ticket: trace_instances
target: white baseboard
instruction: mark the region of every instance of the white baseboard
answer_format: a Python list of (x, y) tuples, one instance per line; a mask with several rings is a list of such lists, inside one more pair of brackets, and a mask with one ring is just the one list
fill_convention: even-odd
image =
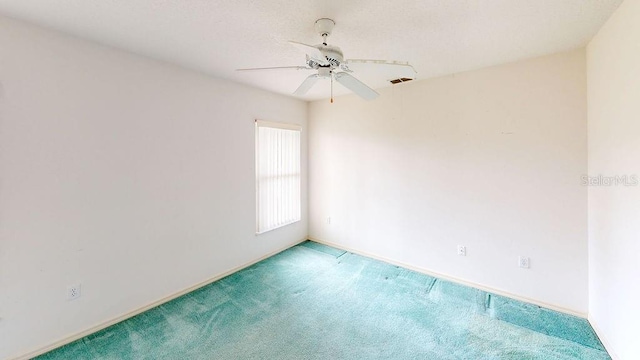
[(563, 313), (587, 319), (587, 314), (537, 300), (524, 297), (499, 289), (447, 275), (429, 269), (418, 267), (388, 258), (383, 256), (362, 251), (331, 242), (311, 237), (309, 237), (310, 240), (329, 246), (337, 248), (360, 255), (382, 261), (387, 263), (431, 276), (478, 289), (498, 295), (499, 295), (523, 302), (532, 304)]
[(307, 240), (306, 238), (295, 243), (265, 255), (259, 258), (214, 276), (208, 279), (165, 297), (106, 321), (80, 332), (68, 336), (58, 340), (50, 344), (16, 357), (10, 359), (14, 360), (27, 360), (45, 353), (65, 345), (113, 325), (179, 297), (216, 281), (253, 265), (265, 259), (275, 255)]
[[(263, 260), (304, 242), (306, 238), (295, 243), (217, 275), (206, 280), (126, 313), (77, 333), (70, 335), (45, 346), (13, 358), (11, 360), (27, 360), (65, 345), (151, 309), (218, 280), (255, 264)], [(499, 295), (544, 307), (549, 309), (583, 318), (588, 318), (586, 314), (554, 305), (520, 296), (498, 289), (468, 281), (427, 269), (421, 268), (378, 255), (358, 250), (334, 243), (314, 238), (308, 236), (309, 240), (371, 258), (431, 276), (468, 286)], [(592, 319), (588, 317), (589, 321), (613, 360), (619, 359), (612, 350), (610, 344), (598, 329)]]
[(610, 356), (613, 360), (619, 360), (620, 358), (615, 352), (612, 347), (611, 343), (600, 329), (596, 322), (593, 318), (592, 316), (588, 316), (588, 321), (600, 340)]

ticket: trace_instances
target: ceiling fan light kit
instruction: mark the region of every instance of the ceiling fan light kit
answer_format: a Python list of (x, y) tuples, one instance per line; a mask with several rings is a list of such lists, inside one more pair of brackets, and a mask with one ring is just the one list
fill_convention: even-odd
[(416, 73), (412, 66), (405, 62), (378, 60), (344, 60), (343, 51), (338, 47), (327, 44), (327, 39), (331, 34), (336, 22), (327, 17), (316, 20), (314, 27), (323, 40), (321, 44), (311, 45), (293, 41), (288, 42), (306, 54), (305, 66), (290, 66), (263, 68), (237, 69), (240, 71), (301, 70), (314, 70), (318, 72), (308, 76), (294, 92), (294, 95), (303, 96), (312, 88), (319, 79), (331, 79), (331, 102), (333, 102), (333, 79), (365, 100), (372, 100), (379, 96), (377, 92), (350, 74), (356, 72), (355, 68), (376, 70), (384, 68), (388, 72), (398, 74), (391, 79), (415, 79)]

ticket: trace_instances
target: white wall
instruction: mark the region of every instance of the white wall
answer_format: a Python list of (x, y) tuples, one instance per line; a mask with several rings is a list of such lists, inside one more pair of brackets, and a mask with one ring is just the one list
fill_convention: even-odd
[[(607, 176), (640, 175), (640, 0), (626, 0), (610, 19), (588, 46), (587, 56), (588, 72), (588, 110), (589, 174), (593, 176)], [(640, 256), (640, 186), (590, 186), (589, 192), (589, 315), (592, 322), (600, 331), (611, 352), (621, 359), (640, 359), (640, 268), (638, 264)]]
[[(310, 105), (309, 128), (310, 237), (502, 291), (584, 315), (587, 311), (587, 188), (580, 185), (580, 178), (587, 170), (586, 78), (585, 53), (582, 49), (570, 52), (444, 77), (395, 86), (381, 91), (382, 96), (373, 102), (365, 102), (353, 96), (339, 97), (334, 104), (321, 100)], [(531, 270), (518, 269), (518, 255), (531, 257)], [(467, 245), (467, 257), (456, 256), (457, 244)]]
[[(2, 18), (0, 22), (0, 359), (30, 351), (103, 322), (304, 239), (307, 235), (306, 180), (303, 184), (303, 218), (302, 222), (255, 237), (254, 118), (302, 124), (306, 135), (307, 103), (228, 82)], [(66, 285), (82, 282), (82, 298), (71, 302), (65, 299)], [(303, 174), (306, 178), (306, 139), (303, 135)]]

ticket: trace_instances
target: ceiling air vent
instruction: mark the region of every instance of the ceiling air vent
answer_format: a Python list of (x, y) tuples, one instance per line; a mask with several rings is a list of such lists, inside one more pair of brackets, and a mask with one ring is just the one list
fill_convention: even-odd
[(391, 80), (390, 81), (391, 84), (396, 84), (406, 82), (412, 81), (414, 79), (408, 78), (400, 78)]

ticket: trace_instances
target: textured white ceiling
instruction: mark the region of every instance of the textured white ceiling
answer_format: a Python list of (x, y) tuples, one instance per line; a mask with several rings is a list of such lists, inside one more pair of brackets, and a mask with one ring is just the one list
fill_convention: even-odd
[[(346, 58), (399, 60), (410, 62), (417, 70), (419, 80), (571, 49), (585, 45), (623, 0), (314, 0), (0, 0), (0, 13), (139, 54), (163, 60), (219, 77), (290, 95), (309, 73), (305, 71), (262, 73), (238, 73), (235, 68), (295, 65), (304, 65), (304, 56), (288, 44), (287, 39), (313, 44), (321, 42), (313, 27), (316, 18), (328, 17), (337, 21), (329, 43), (341, 47)], [(317, 99), (329, 96), (329, 83), (319, 82), (304, 99)], [(373, 74), (354, 74), (374, 88), (388, 86), (387, 80)], [(335, 94), (347, 93), (336, 83)]]

